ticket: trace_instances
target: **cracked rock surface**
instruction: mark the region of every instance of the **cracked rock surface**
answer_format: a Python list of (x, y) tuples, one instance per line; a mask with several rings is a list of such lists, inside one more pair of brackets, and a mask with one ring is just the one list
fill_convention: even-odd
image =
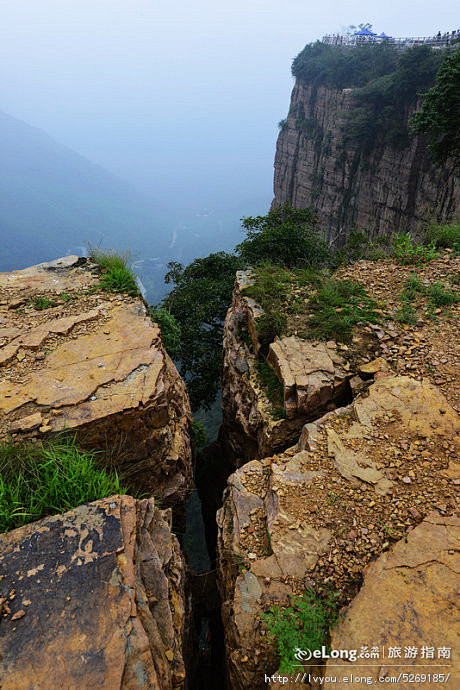
[[(273, 603), (288, 604), (290, 595), (301, 595), (306, 588), (327, 583), (341, 594), (341, 603), (346, 605), (358, 591), (363, 569), (396, 542), (403, 544), (405, 536), (435, 509), (449, 525), (456, 506), (456, 487), (460, 482), (458, 463), (458, 415), (435, 385), (409, 377), (386, 375), (376, 381), (347, 407), (330, 412), (319, 420), (304, 426), (298, 444), (282, 453), (246, 463), (229, 478), (222, 509), (218, 512), (218, 566), (228, 665), (232, 688), (254, 690), (264, 687), (264, 675), (276, 672), (278, 659), (260, 620), (260, 614)], [(444, 606), (440, 598), (437, 604), (440, 617)], [(451, 523), (458, 532), (458, 523)]]
[[(110, 294), (100, 290), (97, 270), (85, 259), (71, 256), (24, 270), (0, 274), (0, 437), (11, 436), (14, 440), (45, 437), (65, 429), (76, 433), (81, 444), (96, 450), (118, 449), (118, 456), (111, 456), (115, 466), (127, 471), (131, 485), (174, 502), (184, 501), (191, 487), (192, 472), (189, 430), (191, 415), (186, 389), (163, 345), (159, 328), (151, 321), (140, 298)], [(37, 298), (45, 301), (45, 307), (36, 308)]]
[[(331, 632), (331, 647), (337, 649), (360, 649), (365, 644), (387, 649), (391, 646), (401, 651), (401, 658), (366, 660), (365, 675), (376, 677), (399, 676), (400, 673), (451, 674), (449, 683), (458, 688), (460, 680), (460, 668), (456, 654), (459, 610), (458, 588), (460, 584), (460, 519), (454, 516), (442, 517), (434, 511), (407, 536), (407, 540), (401, 540), (389, 551), (383, 554), (365, 570), (363, 585), (359, 593), (340, 617), (338, 622)], [(327, 661), (324, 676), (336, 676), (338, 671), (333, 669), (333, 661)], [(438, 648), (451, 649), (450, 658), (438, 658)], [(406, 647), (415, 647), (418, 652), (416, 657), (406, 658)], [(433, 649), (433, 655), (423, 659), (421, 649), (425, 646)], [(397, 687), (410, 689), (414, 684), (402, 680)], [(353, 662), (340, 672), (347, 674), (353, 671)], [(438, 688), (438, 683), (426, 682), (423, 687)], [(357, 666), (354, 674), (363, 675), (364, 668)], [(333, 688), (334, 684), (325, 684), (324, 687)]]
[(53, 516), (0, 536), (0, 604), (0, 683), (3, 690), (62, 688), (73, 690), (91, 687), (110, 690), (144, 688), (184, 688), (185, 673), (183, 651), (188, 608), (184, 593), (185, 565), (176, 537), (171, 532), (171, 510), (159, 511), (152, 499), (137, 501), (129, 496), (113, 496), (77, 508), (63, 515)]

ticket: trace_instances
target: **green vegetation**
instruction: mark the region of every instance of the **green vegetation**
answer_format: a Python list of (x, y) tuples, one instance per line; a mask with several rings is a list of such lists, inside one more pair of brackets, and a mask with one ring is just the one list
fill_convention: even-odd
[(220, 386), (222, 362), (222, 332), (223, 322), (231, 300), (236, 271), (241, 263), (236, 255), (219, 252), (204, 258), (196, 259), (186, 267), (173, 261), (168, 266), (169, 270), (164, 280), (174, 286), (163, 302), (163, 308), (174, 317), (181, 331), (180, 346), (176, 354), (180, 362), (181, 373), (187, 383), (192, 407), (196, 411), (201, 405), (208, 409), (212, 405)]
[(460, 49), (459, 47), (445, 56), (436, 77), (436, 83), (429, 91), (422, 96), (422, 107), (413, 117), (409, 123), (414, 133), (427, 135), (429, 139), (429, 150), (434, 161), (441, 163), (451, 160), (457, 167), (460, 161), (460, 132), (458, 124), (458, 114), (460, 110)]
[(55, 300), (51, 300), (45, 297), (37, 296), (30, 299), (30, 302), (34, 309), (40, 311), (48, 308), (57, 306), (57, 302)]
[(260, 384), (266, 395), (266, 396), (273, 406), (273, 417), (276, 419), (281, 419), (285, 418), (284, 401), (284, 395), (283, 388), (274, 370), (264, 361), (258, 361), (256, 364), (257, 370), (257, 374)]
[(136, 277), (130, 266), (130, 259), (128, 253), (119, 253), (113, 250), (102, 250), (98, 248), (90, 247), (90, 259), (99, 266), (102, 274), (100, 283), (100, 287), (105, 290), (111, 292), (119, 292), (128, 294), (132, 296), (137, 296), (139, 292), (136, 282)]
[(100, 499), (115, 494), (122, 494), (127, 492), (121, 487), (117, 474), (97, 467), (95, 453), (78, 449), (74, 438), (67, 437), (37, 444), (30, 443), (16, 444), (2, 442), (0, 446), (0, 531), (4, 532), (53, 514), (64, 512), (84, 503)]
[(290, 607), (275, 605), (271, 607), (268, 613), (262, 614), (262, 620), (269, 631), (271, 638), (276, 642), (280, 659), (280, 672), (285, 673), (293, 673), (295, 669), (295, 661), (293, 655), (295, 648), (303, 650), (311, 650), (320, 649), (323, 645), (327, 645), (329, 628), (334, 624), (337, 618), (337, 603), (338, 595), (333, 593), (325, 594), (321, 599), (309, 588), (302, 597), (292, 597)]
[(431, 243), (437, 248), (440, 249), (450, 248), (456, 253), (460, 252), (460, 223), (449, 223), (451, 224), (437, 225), (433, 225), (428, 228), (426, 233), (427, 239)]
[(394, 315), (395, 320), (411, 325), (415, 325), (417, 321), (416, 311), (411, 303), (418, 301), (420, 307), (422, 299), (426, 307), (426, 315), (430, 318), (437, 320), (436, 310), (449, 307), (459, 302), (460, 298), (457, 291), (449, 287), (438, 281), (428, 284), (422, 282), (417, 273), (413, 273), (404, 285), (401, 295), (401, 299), (402, 305)]
[(207, 441), (207, 436), (206, 431), (204, 426), (201, 422), (193, 420), (191, 424), (191, 430), (194, 444), (196, 448), (200, 448), (206, 445)]
[(416, 313), (412, 306), (407, 302), (403, 302), (402, 307), (395, 312), (394, 319), (401, 323), (405, 323), (411, 325), (415, 325), (417, 321)]
[(157, 309), (151, 308), (150, 311), (150, 315), (153, 321), (157, 323), (160, 328), (163, 342), (166, 349), (171, 357), (173, 357), (179, 353), (180, 349), (181, 330), (174, 316), (164, 308), (162, 307)]
[(265, 263), (254, 269), (254, 285), (245, 289), (245, 294), (255, 299), (261, 306), (265, 314), (257, 320), (257, 328), (259, 339), (265, 352), (275, 336), (291, 334), (293, 327), (288, 315), (303, 315), (304, 318), (299, 325), (299, 332), (302, 336), (323, 340), (334, 339), (344, 342), (350, 342), (353, 326), (358, 323), (379, 323), (379, 315), (375, 312), (376, 304), (367, 294), (363, 287), (349, 280), (342, 280), (331, 277), (326, 271), (316, 271), (310, 268), (289, 270)]
[(460, 299), (458, 293), (447, 287), (438, 281), (429, 285), (427, 289), (427, 294), (432, 305), (436, 307), (441, 307), (450, 306), (457, 303)]
[(356, 49), (328, 45), (318, 41), (306, 46), (292, 62), (292, 73), (294, 77), (311, 85), (315, 88), (322, 85), (339, 89), (364, 86), (372, 80), (390, 73), (395, 69), (398, 59), (398, 54), (392, 47), (384, 44), (378, 45), (364, 45)]
[(342, 342), (347, 342), (351, 340), (353, 326), (359, 323), (379, 323), (380, 319), (375, 310), (378, 306), (367, 294), (363, 287), (349, 280), (340, 280), (329, 277), (324, 280), (319, 288), (309, 301), (309, 306), (313, 313), (310, 320), (309, 329), (313, 337), (322, 340), (333, 339)]
[(394, 253), (395, 258), (403, 265), (409, 265), (413, 264), (418, 265), (423, 264), (435, 259), (437, 255), (435, 244), (432, 242), (428, 245), (418, 244), (409, 233), (401, 233), (393, 237)]
[(317, 218), (314, 213), (307, 209), (295, 209), (289, 201), (273, 209), (265, 216), (242, 218), (242, 225), (248, 237), (236, 247), (244, 264), (253, 266), (264, 261), (270, 261), (275, 264), (291, 268), (299, 266), (321, 267), (328, 264), (330, 257), (330, 253), (327, 245), (321, 235)]
[(356, 105), (344, 122), (344, 132), (345, 142), (351, 142), (367, 156), (379, 145), (388, 145), (398, 149), (403, 148), (410, 143), (410, 134), (406, 121), (408, 108), (416, 103), (419, 93), (426, 91), (433, 83), (441, 58), (440, 54), (427, 46), (418, 46), (403, 52), (391, 72), (371, 80), (360, 88), (354, 90), (353, 97)]

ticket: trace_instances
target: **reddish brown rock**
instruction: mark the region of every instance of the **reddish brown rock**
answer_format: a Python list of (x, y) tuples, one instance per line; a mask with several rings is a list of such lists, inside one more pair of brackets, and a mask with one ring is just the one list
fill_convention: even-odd
[(187, 612), (184, 590), (185, 566), (176, 537), (171, 533), (170, 512), (157, 510), (153, 499), (138, 501), (128, 496), (114, 496), (78, 508), (63, 515), (53, 516), (0, 536), (0, 596), (9, 603), (0, 620), (1, 687), (5, 690), (64, 688), (71, 690), (91, 687), (110, 690), (144, 688), (184, 688), (185, 676), (183, 653)]
[[(13, 435), (14, 439), (38, 438), (65, 430), (76, 432), (80, 443), (92, 449), (110, 451), (116, 465), (128, 475), (130, 484), (151, 494), (160, 495), (172, 502), (183, 502), (191, 489), (192, 471), (189, 429), (191, 414), (185, 386), (163, 346), (159, 329), (151, 320), (141, 299), (122, 295), (112, 295), (98, 289), (99, 278), (94, 266), (76, 257), (67, 257), (56, 262), (0, 275), (0, 436)], [(33, 306), (33, 299), (38, 296), (48, 299), (50, 307), (37, 311)], [(17, 311), (8, 308), (16, 301), (23, 305)]]
[[(458, 659), (458, 589), (460, 585), (460, 559), (458, 551), (460, 535), (460, 519), (456, 517), (444, 518), (432, 512), (426, 519), (388, 552), (384, 554), (366, 569), (363, 584), (358, 595), (342, 613), (337, 624), (331, 633), (331, 647), (335, 649), (361, 649), (363, 645), (378, 647), (380, 658), (359, 660), (355, 663), (349, 662), (346, 669), (335, 667), (333, 660), (328, 661), (324, 670), (324, 676), (364, 675), (384, 678), (397, 677), (401, 674), (425, 674), (432, 678), (419, 685), (430, 689), (439, 687), (439, 682), (434, 681), (433, 674), (450, 674), (451, 687), (458, 687), (460, 682), (460, 665)], [(415, 684), (401, 677), (398, 687), (410, 689)], [(390, 647), (400, 650), (402, 656), (389, 658)], [(407, 658), (407, 647), (416, 648), (417, 656)], [(439, 649), (445, 649), (449, 657), (439, 656)], [(323, 686), (330, 690), (338, 684), (327, 683)], [(424, 658), (422, 648), (432, 648)]]
[[(388, 146), (375, 148), (367, 160), (350, 142), (344, 143), (343, 115), (353, 112), (353, 89), (335, 90), (323, 86), (313, 87), (298, 80), (293, 89), (287, 126), (280, 131), (276, 149), (274, 183), (274, 207), (289, 200), (298, 208), (315, 208), (321, 225), (329, 239), (335, 238), (339, 246), (345, 242), (352, 227), (364, 228), (370, 237), (381, 235), (391, 236), (394, 231), (413, 231), (435, 218), (442, 222), (453, 217), (458, 219), (460, 211), (460, 191), (459, 178), (450, 167), (437, 168), (430, 162), (425, 141), (420, 137), (415, 137), (409, 146), (401, 150), (396, 150)], [(311, 124), (316, 124), (316, 132), (307, 137), (296, 125), (298, 107), (303, 111)], [(413, 114), (410, 108), (407, 119)], [(345, 195), (348, 201), (344, 206)]]
[[(367, 565), (406, 534), (437, 506), (450, 520), (455, 507), (455, 480), (460, 474), (457, 460), (459, 416), (435, 386), (406, 377), (388, 376), (370, 384), (366, 395), (359, 396), (347, 407), (330, 412), (316, 422), (305, 425), (298, 444), (282, 453), (247, 463), (230, 476), (218, 518), (218, 570), (230, 681), (235, 690), (258, 690), (265, 687), (264, 677), (277, 671), (278, 661), (273, 644), (267, 636), (260, 621), (262, 612), (272, 603), (288, 604), (290, 596), (327, 582), (347, 603), (356, 593), (360, 574)], [(371, 595), (367, 601), (369, 608), (366, 621), (375, 614)], [(359, 644), (375, 644), (370, 635)], [(429, 551), (425, 549), (426, 564), (432, 559)], [(440, 599), (437, 604), (441, 616), (443, 604)], [(410, 552), (415, 555), (417, 541)], [(400, 598), (404, 596), (401, 579)], [(388, 590), (382, 587), (382, 598)]]

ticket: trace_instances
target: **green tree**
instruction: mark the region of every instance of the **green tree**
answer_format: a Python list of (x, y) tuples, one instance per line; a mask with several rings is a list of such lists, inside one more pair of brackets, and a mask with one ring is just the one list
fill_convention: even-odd
[(164, 308), (173, 315), (181, 330), (181, 340), (177, 355), (180, 362), (181, 373), (187, 382), (192, 408), (195, 410), (202, 406), (206, 408), (210, 407), (215, 398), (220, 386), (222, 361), (222, 326), (227, 311), (230, 306), (235, 276), (239, 263), (238, 257), (233, 254), (218, 252), (203, 258), (196, 259), (187, 266), (174, 262), (168, 264), (169, 270), (165, 277), (165, 282), (174, 286), (163, 302)]
[(163, 342), (168, 354), (172, 357), (176, 356), (179, 352), (180, 348), (181, 329), (177, 323), (175, 317), (164, 308), (163, 307), (158, 309), (150, 309), (150, 314), (153, 321), (157, 323), (160, 328)]
[(247, 238), (236, 247), (244, 263), (248, 265), (255, 265), (268, 260), (285, 267), (308, 266), (319, 267), (325, 265), (330, 257), (327, 245), (321, 236), (317, 218), (314, 213), (307, 209), (295, 209), (289, 201), (269, 211), (266, 216), (248, 217), (242, 219), (243, 228), (247, 234)]
[(422, 107), (411, 119), (410, 124), (412, 131), (417, 134), (424, 134), (428, 136), (429, 142), (428, 148), (433, 159), (440, 164), (451, 158), (457, 167), (460, 160), (460, 129), (458, 125), (458, 114), (460, 110), (460, 47), (453, 52), (447, 53), (438, 71), (435, 85), (426, 93), (422, 97)]

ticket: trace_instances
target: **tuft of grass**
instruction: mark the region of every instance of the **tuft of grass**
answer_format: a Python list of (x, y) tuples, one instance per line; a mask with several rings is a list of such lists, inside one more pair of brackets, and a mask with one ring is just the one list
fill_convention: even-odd
[(310, 335), (320, 340), (334, 339), (343, 342), (351, 341), (353, 326), (358, 323), (379, 323), (380, 319), (378, 315), (374, 310), (378, 305), (369, 297), (362, 286), (349, 280), (340, 280), (332, 278), (325, 278), (316, 293), (310, 298), (309, 307), (313, 312), (309, 325)]
[(29, 443), (15, 444), (6, 442), (0, 443), (0, 531), (5, 532), (53, 514), (65, 512), (82, 504), (113, 495), (126, 493), (126, 489), (122, 488), (116, 473), (99, 468), (96, 463), (96, 452), (79, 450), (73, 437), (61, 437), (53, 440), (37, 444)]
[(273, 417), (276, 419), (285, 419), (284, 398), (284, 394), (283, 387), (278, 378), (274, 370), (269, 366), (267, 362), (261, 362), (256, 362), (257, 376), (261, 386), (267, 398), (271, 403), (273, 407)]
[(393, 318), (397, 321), (401, 323), (405, 323), (411, 325), (416, 325), (417, 320), (416, 312), (408, 302), (403, 302), (401, 307), (395, 314)]
[(45, 297), (36, 296), (30, 299), (30, 302), (34, 309), (40, 311), (49, 308), (57, 306), (57, 302), (55, 300), (51, 300)]
[(105, 290), (111, 292), (120, 292), (128, 294), (132, 296), (137, 296), (139, 292), (136, 282), (136, 277), (130, 266), (130, 259), (128, 253), (120, 253), (113, 250), (102, 250), (98, 248), (90, 247), (90, 259), (97, 264), (101, 271), (102, 275), (100, 283), (100, 287)]
[(425, 292), (425, 287), (423, 283), (416, 273), (413, 273), (404, 285), (403, 291), (401, 296), (403, 300), (414, 301), (420, 294)]
[(433, 225), (428, 228), (426, 235), (429, 242), (434, 244), (435, 248), (448, 248), (453, 249), (456, 253), (460, 252), (460, 223), (450, 223), (452, 224), (437, 225)]
[(460, 299), (458, 293), (442, 284), (441, 282), (436, 282), (429, 285), (427, 289), (427, 293), (430, 299), (430, 303), (436, 307), (450, 306), (457, 303)]
[(291, 597), (291, 605), (287, 607), (276, 605), (271, 606), (268, 612), (261, 615), (262, 621), (268, 629), (270, 637), (277, 645), (280, 662), (280, 673), (294, 673), (296, 662), (293, 655), (296, 648), (303, 650), (315, 650), (327, 645), (329, 628), (337, 621), (337, 605), (338, 593), (329, 592), (320, 598), (309, 588), (302, 597)]

